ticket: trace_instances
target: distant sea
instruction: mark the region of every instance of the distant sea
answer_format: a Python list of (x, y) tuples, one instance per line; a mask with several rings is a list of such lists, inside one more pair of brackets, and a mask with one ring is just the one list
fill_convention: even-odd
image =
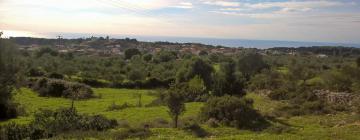
[[(184, 37), (176, 37), (154, 36), (144, 36), (124, 35), (109, 35), (111, 39), (112, 38), (134, 38), (140, 41), (154, 42), (159, 41), (165, 41), (177, 43), (200, 43), (208, 45), (216, 45), (214, 46), (220, 45), (230, 47), (235, 47), (256, 48), (263, 49), (275, 47), (301, 47), (322, 46), (335, 46), (356, 47), (360, 47), (360, 44), (335, 43), (319, 42), (312, 42), (290, 41), (267, 40), (261, 40), (239, 39), (229, 39), (207, 38)], [(62, 36), (66, 38), (70, 38), (89, 37), (93, 36), (97, 37), (101, 36), (105, 37), (107, 35), (103, 35), (99, 34), (95, 35), (85, 34), (61, 33)], [(58, 33), (53, 33), (49, 35), (47, 36), (56, 36), (60, 34)]]

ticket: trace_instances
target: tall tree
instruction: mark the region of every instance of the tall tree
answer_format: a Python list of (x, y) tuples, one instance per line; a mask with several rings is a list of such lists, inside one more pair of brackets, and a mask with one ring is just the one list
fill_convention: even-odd
[(239, 59), (238, 64), (238, 68), (240, 72), (244, 75), (247, 80), (249, 80), (251, 76), (256, 75), (254, 74), (260, 73), (262, 69), (267, 68), (269, 67), (267, 63), (263, 60), (263, 57), (259, 54), (255, 53), (251, 53)]
[(204, 60), (200, 58), (195, 58), (191, 60), (190, 60), (188, 64), (187, 62), (183, 69), (178, 71), (177, 78), (177, 82), (186, 82), (198, 75), (204, 82), (207, 89), (210, 89), (212, 82), (212, 74), (214, 70), (214, 69), (209, 63)]
[(16, 52), (15, 46), (6, 40), (0, 38), (0, 113), (0, 119), (10, 118), (16, 116), (16, 110), (13, 104), (12, 103), (12, 93), (15, 86), (17, 82), (18, 77), (17, 72), (18, 74), (19, 69), (17, 65)]
[(213, 89), (214, 94), (218, 96), (221, 96), (225, 94), (232, 95), (238, 95), (242, 96), (245, 95), (244, 88), (245, 83), (245, 79), (243, 77), (240, 73), (236, 71), (236, 65), (234, 61), (233, 60), (229, 60), (231, 61), (221, 63), (220, 67), (220, 71), (215, 75)]
[(174, 89), (169, 90), (168, 96), (166, 98), (166, 104), (169, 109), (169, 114), (172, 118), (174, 122), (174, 127), (177, 128), (178, 126), (178, 120), (180, 115), (182, 115), (185, 110), (185, 103), (184, 105), (185, 99), (181, 93), (181, 92), (173, 88)]

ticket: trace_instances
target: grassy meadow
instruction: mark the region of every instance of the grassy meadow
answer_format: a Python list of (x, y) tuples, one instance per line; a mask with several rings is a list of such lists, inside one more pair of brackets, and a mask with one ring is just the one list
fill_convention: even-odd
[[(275, 126), (279, 123), (288, 125), (291, 129), (285, 132), (279, 133), (269, 132), (271, 131), (256, 132), (227, 127), (211, 128), (205, 124), (201, 125), (212, 135), (207, 138), (212, 139), (268, 139), (280, 140), (279, 139), (293, 140), (302, 139), (306, 140), (311, 139), (345, 139), (352, 140), (360, 139), (360, 122), (354, 121), (357, 119), (350, 114), (338, 114), (336, 115), (328, 115), (316, 116), (316, 115), (285, 118), (278, 118), (272, 122)], [(162, 118), (170, 121), (171, 119), (167, 112), (166, 106), (146, 107), (135, 107), (127, 108), (122, 110), (108, 111), (108, 107), (114, 103), (119, 105), (125, 103), (136, 105), (138, 104), (138, 94), (142, 95), (141, 101), (143, 106), (149, 103), (156, 98), (153, 93), (149, 90), (116, 89), (104, 88), (93, 89), (98, 98), (93, 98), (88, 100), (76, 101), (75, 106), (80, 113), (87, 114), (102, 114), (109, 118), (113, 118), (119, 121), (127, 120), (131, 126), (136, 126), (146, 122), (150, 122), (155, 119)], [(31, 90), (23, 87), (14, 98), (25, 110), (25, 115), (11, 120), (1, 122), (2, 124), (10, 122), (23, 123), (27, 123), (32, 119), (32, 115), (39, 109), (56, 109), (62, 107), (67, 107), (71, 106), (71, 100), (62, 98), (57, 98), (39, 97), (36, 93)], [(152, 128), (152, 136), (148, 139), (198, 139), (190, 133), (181, 129), (167, 128)], [(262, 113), (267, 114), (271, 113), (275, 108), (286, 103), (275, 101), (271, 100), (266, 97), (251, 93), (246, 96), (255, 100), (254, 107)], [(107, 138), (111, 134), (121, 130), (121, 128), (102, 132), (86, 133), (79, 135), (81, 132), (74, 134), (71, 133), (58, 136), (56, 139), (64, 139), (84, 137), (99, 139)], [(196, 117), (202, 106), (202, 103), (195, 102), (186, 104), (186, 111), (181, 118)]]

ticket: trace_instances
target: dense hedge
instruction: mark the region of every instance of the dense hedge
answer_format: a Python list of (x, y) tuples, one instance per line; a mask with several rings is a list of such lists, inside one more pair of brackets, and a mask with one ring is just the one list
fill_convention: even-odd
[(88, 86), (84, 84), (74, 82), (70, 82), (63, 80), (57, 79), (41, 78), (36, 81), (36, 82), (32, 87), (34, 90), (39, 92), (40, 96), (45, 96), (60, 97), (71, 98), (80, 99), (84, 99), (89, 98), (93, 96), (93, 92), (91, 88)]
[(170, 84), (174, 82), (176, 80), (172, 79), (164, 80), (160, 80), (156, 78), (151, 78), (146, 80), (140, 81), (132, 81), (119, 83), (115, 83), (111, 84), (111, 87), (114, 88), (139, 88), (144, 89), (161, 88), (168, 88)]

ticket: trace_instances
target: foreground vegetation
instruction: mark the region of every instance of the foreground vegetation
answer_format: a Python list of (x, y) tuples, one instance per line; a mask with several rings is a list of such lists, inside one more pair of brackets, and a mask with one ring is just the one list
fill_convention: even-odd
[[(360, 130), (360, 123), (355, 115), (343, 113), (332, 115), (309, 115), (286, 118), (278, 118), (277, 122), (273, 122), (274, 126), (263, 132), (257, 132), (222, 126), (214, 128), (206, 124), (201, 125), (210, 135), (208, 137), (223, 139), (313, 139), (358, 139)], [(178, 129), (171, 128), (171, 119), (167, 112), (166, 106), (152, 107), (139, 107), (127, 108), (122, 110), (112, 111), (107, 111), (107, 108), (115, 101), (116, 104), (122, 104), (126, 102), (135, 105), (139, 102), (134, 94), (143, 94), (142, 101), (144, 105), (151, 102), (156, 97), (148, 90), (114, 89), (102, 88), (100, 89), (94, 89), (96, 95), (101, 95), (101, 97), (83, 101), (76, 101), (75, 106), (80, 114), (101, 114), (109, 118), (116, 119), (120, 123), (126, 120), (128, 124), (134, 127), (141, 126), (147, 123), (155, 122), (161, 118), (168, 121), (162, 126), (158, 124), (153, 126), (149, 139), (166, 139), (170, 138), (181, 139), (197, 139), (197, 137), (191, 133), (180, 128)], [(62, 98), (39, 97), (37, 94), (29, 89), (22, 89), (15, 97), (15, 101), (21, 103), (25, 110), (27, 115), (1, 123), (7, 123), (14, 122), (22, 124), (28, 123), (33, 119), (33, 115), (39, 108), (55, 110), (62, 107), (67, 107), (71, 105), (71, 100)], [(109, 138), (110, 135), (114, 137), (126, 128), (116, 128), (111, 130), (102, 132), (80, 132), (62, 134), (56, 137), (61, 139), (76, 138)], [(262, 113), (265, 114), (269, 113), (278, 106), (285, 105), (286, 103), (277, 101), (273, 101), (267, 97), (262, 96), (252, 93), (247, 95), (248, 98), (254, 99), (254, 107)], [(186, 111), (180, 122), (188, 121), (186, 119), (197, 116), (203, 104), (194, 102), (186, 104)]]

